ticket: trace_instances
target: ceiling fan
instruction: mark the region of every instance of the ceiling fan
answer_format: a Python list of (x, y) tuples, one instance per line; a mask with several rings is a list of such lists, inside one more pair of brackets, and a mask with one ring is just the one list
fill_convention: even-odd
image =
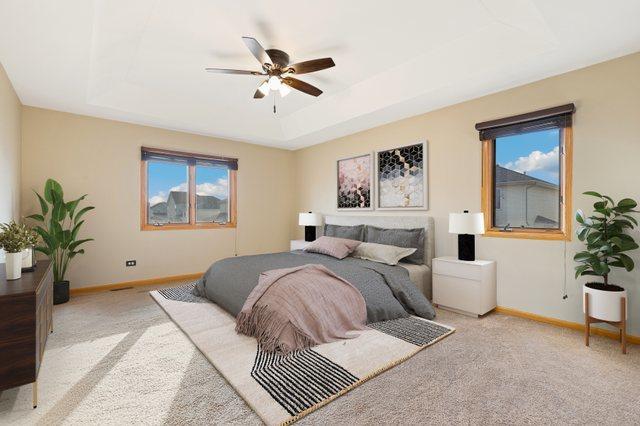
[(254, 95), (254, 99), (260, 99), (268, 95), (270, 91), (278, 91), (282, 97), (286, 96), (292, 88), (316, 97), (323, 93), (319, 88), (293, 77), (294, 75), (305, 74), (336, 66), (332, 58), (322, 58), (291, 64), (289, 55), (285, 52), (277, 49), (264, 49), (256, 39), (249, 37), (242, 37), (245, 44), (262, 66), (262, 72), (241, 70), (213, 68), (205, 68), (207, 72), (217, 73), (262, 76), (268, 77), (260, 85)]

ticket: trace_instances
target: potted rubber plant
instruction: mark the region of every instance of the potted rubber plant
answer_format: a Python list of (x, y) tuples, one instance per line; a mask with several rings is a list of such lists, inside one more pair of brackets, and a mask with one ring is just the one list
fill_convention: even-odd
[(578, 239), (586, 244), (586, 249), (576, 254), (573, 259), (580, 264), (575, 269), (575, 277), (590, 276), (600, 277), (602, 281), (585, 283), (583, 287), (583, 313), (584, 309), (584, 293), (589, 294), (589, 316), (606, 321), (617, 322), (622, 320), (621, 298), (627, 298), (627, 292), (623, 287), (610, 282), (609, 278), (612, 268), (622, 268), (629, 272), (634, 269), (634, 261), (627, 253), (639, 247), (630, 234), (626, 233), (638, 225), (637, 220), (631, 215), (639, 212), (635, 210), (637, 202), (629, 197), (616, 202), (610, 197), (593, 191), (588, 191), (583, 194), (599, 198), (593, 205), (594, 210), (592, 214), (587, 217), (583, 211), (577, 210), (576, 219), (579, 225), (576, 231)]
[(74, 257), (80, 254), (84, 254), (84, 249), (78, 248), (83, 244), (94, 239), (89, 238), (78, 239), (79, 232), (84, 222), (81, 218), (94, 207), (90, 206), (80, 207), (80, 203), (86, 198), (86, 194), (74, 200), (65, 202), (63, 190), (60, 184), (52, 179), (48, 179), (45, 184), (43, 195), (35, 191), (41, 210), (41, 214), (33, 214), (27, 217), (34, 220), (39, 224), (33, 228), (42, 239), (43, 245), (37, 246), (36, 250), (48, 256), (52, 263), (54, 283), (54, 304), (66, 303), (69, 299), (69, 281), (65, 280), (69, 264)]
[(31, 236), (31, 231), (24, 225), (17, 224), (14, 220), (12, 222), (0, 224), (0, 248), (5, 249), (5, 258), (6, 280), (15, 280), (21, 278), (23, 250), (27, 249)]

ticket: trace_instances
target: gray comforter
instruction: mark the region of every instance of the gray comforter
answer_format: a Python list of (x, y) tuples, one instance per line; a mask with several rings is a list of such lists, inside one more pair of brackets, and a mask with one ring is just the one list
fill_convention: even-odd
[(245, 301), (258, 282), (260, 273), (268, 270), (301, 266), (307, 264), (321, 264), (352, 284), (360, 291), (365, 300), (367, 308), (367, 319), (369, 323), (405, 317), (411, 314), (430, 319), (435, 318), (435, 312), (431, 304), (409, 279), (408, 271), (399, 266), (392, 266), (350, 257), (340, 260), (329, 256), (301, 251), (228, 258), (215, 262), (197, 283), (194, 293), (207, 298), (234, 316), (240, 312)]

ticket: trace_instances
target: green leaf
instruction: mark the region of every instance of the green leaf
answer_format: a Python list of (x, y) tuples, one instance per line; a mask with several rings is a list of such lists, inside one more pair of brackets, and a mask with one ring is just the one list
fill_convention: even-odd
[(606, 208), (606, 202), (604, 201), (598, 201), (593, 204), (594, 210), (600, 213)]
[(61, 200), (63, 197), (63, 191), (61, 185), (56, 181), (52, 179), (48, 179), (45, 184), (45, 188), (44, 193), (45, 198), (49, 203), (53, 203), (53, 195), (54, 193), (58, 195)]
[(625, 269), (629, 272), (633, 270), (635, 265), (633, 259), (628, 256), (629, 255), (623, 254), (617, 254), (618, 258), (622, 263), (623, 264)]
[(637, 202), (634, 200), (629, 198), (625, 198), (625, 199), (620, 200), (617, 205), (617, 207), (633, 209), (634, 208), (637, 206)]
[(80, 250), (73, 252), (70, 253), (69, 256), (70, 259), (75, 257), (78, 254), (83, 254), (85, 253), (84, 249), (80, 249)]
[(579, 210), (576, 211), (576, 215), (575, 217), (577, 222), (581, 224), (584, 224), (584, 215), (583, 211), (579, 209)]
[(69, 219), (73, 219), (74, 214), (77, 207), (80, 201), (84, 200), (86, 198), (87, 194), (85, 194), (77, 199), (66, 203), (66, 209), (69, 215)]
[(80, 228), (84, 222), (84, 220), (77, 223), (72, 230), (71, 235), (71, 239), (74, 240), (76, 239), (78, 233)]
[(51, 256), (52, 251), (47, 247), (41, 246), (38, 246), (34, 247), (34, 250), (42, 253), (46, 255), (47, 256)]
[(602, 198), (602, 195), (594, 191), (586, 191), (588, 192), (584, 192), (583, 195), (588, 195), (600, 198)]
[(39, 193), (34, 190), (33, 191), (36, 195), (38, 198), (40, 204), (41, 210), (42, 215), (45, 217), (48, 212), (49, 208), (47, 203)]
[(51, 220), (60, 222), (63, 221), (67, 213), (65, 206), (65, 204), (63, 200), (57, 192), (52, 192), (52, 199), (53, 207), (51, 215)]
[(575, 273), (575, 277), (576, 279), (580, 276), (591, 267), (588, 265), (582, 265), (575, 268), (576, 272)]
[(36, 220), (42, 222), (44, 222), (45, 218), (42, 215), (38, 214), (31, 214), (33, 215), (26, 216), (26, 218)]
[(87, 207), (82, 208), (77, 214), (74, 219), (74, 223), (77, 223), (82, 216), (87, 212), (95, 208), (96, 207), (91, 206), (87, 206)]
[(84, 239), (75, 241), (69, 245), (68, 249), (70, 250), (68, 251), (73, 251), (80, 245), (87, 242), (95, 240), (91, 238), (89, 239)]
[(585, 251), (577, 253), (574, 256), (574, 261), (583, 261), (594, 258), (596, 257), (592, 254), (588, 252), (583, 252)]
[(625, 218), (631, 222), (635, 225), (638, 226), (638, 223), (636, 219), (632, 216), (625, 214), (620, 215)]

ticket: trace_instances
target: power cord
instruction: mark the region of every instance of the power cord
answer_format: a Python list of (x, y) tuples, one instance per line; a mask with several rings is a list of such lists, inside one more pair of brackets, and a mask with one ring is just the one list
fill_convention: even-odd
[(567, 244), (566, 239), (563, 243), (563, 260), (564, 264), (563, 269), (564, 273), (563, 274), (563, 295), (562, 299), (564, 300), (568, 299), (567, 288), (567, 257), (566, 259), (567, 253)]

